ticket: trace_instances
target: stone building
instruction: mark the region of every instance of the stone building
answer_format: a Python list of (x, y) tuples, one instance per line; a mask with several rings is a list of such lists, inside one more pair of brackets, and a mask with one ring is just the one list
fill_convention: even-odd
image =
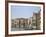
[(41, 29), (40, 28), (40, 25), (41, 21), (40, 12), (36, 13), (33, 13), (32, 22), (33, 28), (37, 30)]
[(17, 18), (13, 20), (12, 21), (12, 27), (19, 28), (25, 28), (30, 26), (31, 24), (31, 20), (27, 18)]

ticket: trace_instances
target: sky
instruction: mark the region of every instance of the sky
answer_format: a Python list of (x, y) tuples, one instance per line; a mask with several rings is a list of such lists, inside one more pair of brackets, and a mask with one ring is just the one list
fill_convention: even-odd
[(38, 13), (40, 11), (40, 7), (36, 6), (22, 6), (12, 5), (11, 8), (11, 15), (12, 19), (17, 18), (28, 18), (32, 17), (33, 13)]

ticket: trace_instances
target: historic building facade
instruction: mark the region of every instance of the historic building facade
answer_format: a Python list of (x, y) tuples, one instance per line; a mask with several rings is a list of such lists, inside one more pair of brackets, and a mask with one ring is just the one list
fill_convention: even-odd
[(35, 29), (39, 30), (40, 29), (40, 25), (41, 21), (40, 12), (36, 13), (33, 13), (32, 22), (32, 24), (34, 28)]
[(13, 20), (12, 21), (12, 27), (23, 28), (29, 27), (31, 24), (31, 19), (25, 18), (17, 18)]
[(37, 13), (33, 13), (33, 16), (28, 18), (16, 18), (11, 20), (12, 23), (11, 24), (12, 26), (10, 27), (15, 28), (24, 28), (31, 29), (31, 27), (33, 31), (34, 29), (39, 30), (40, 29), (41, 19), (41, 18), (40, 14), (41, 16), (40, 11)]

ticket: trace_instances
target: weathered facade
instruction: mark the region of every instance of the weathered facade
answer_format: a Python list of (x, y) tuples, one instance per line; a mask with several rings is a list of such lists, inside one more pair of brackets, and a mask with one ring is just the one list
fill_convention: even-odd
[(40, 12), (36, 13), (33, 13), (32, 22), (33, 27), (37, 30), (41, 29), (40, 28), (40, 24), (41, 22), (40, 18), (41, 20), (40, 13)]
[(31, 20), (27, 18), (17, 18), (13, 20), (12, 21), (12, 28), (13, 26), (19, 28), (17, 27), (22, 28), (29, 27), (30, 24), (31, 26)]

